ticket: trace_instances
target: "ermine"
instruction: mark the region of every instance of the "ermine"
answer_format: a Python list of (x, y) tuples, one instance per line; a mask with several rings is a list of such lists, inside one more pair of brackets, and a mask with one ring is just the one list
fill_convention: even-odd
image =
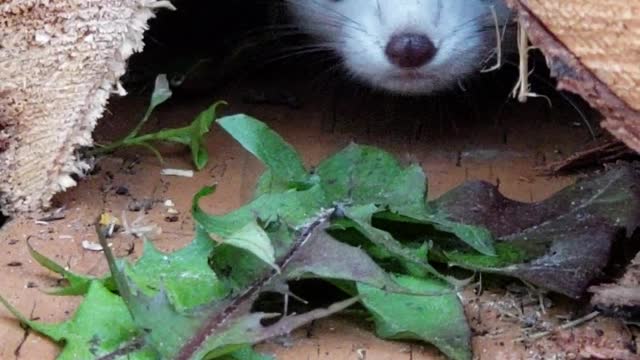
[(398, 94), (409, 95), (430, 94), (450, 89), (487, 66), (488, 59), (496, 60), (497, 49), (504, 38), (505, 30), (512, 19), (511, 12), (503, 0), (285, 0), (294, 20), (301, 29), (314, 37), (318, 47), (328, 48), (338, 56), (347, 72), (355, 78), (373, 87)]

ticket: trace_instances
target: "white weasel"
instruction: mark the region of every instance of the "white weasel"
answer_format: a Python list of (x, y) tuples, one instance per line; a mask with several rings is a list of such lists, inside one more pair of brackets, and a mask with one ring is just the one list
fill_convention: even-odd
[(502, 0), (285, 0), (298, 26), (318, 39), (316, 46), (330, 49), (337, 54), (350, 74), (374, 87), (401, 94), (429, 94), (450, 88), (473, 73), (478, 72), (497, 45), (496, 26), (501, 28), (511, 19), (511, 12)]

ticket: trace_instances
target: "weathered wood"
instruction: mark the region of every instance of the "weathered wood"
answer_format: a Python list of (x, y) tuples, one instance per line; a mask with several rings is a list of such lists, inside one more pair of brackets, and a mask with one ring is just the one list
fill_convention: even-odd
[(75, 156), (74, 151), (80, 147), (92, 144), (91, 134), (111, 93), (119, 91), (118, 80), (125, 72), (125, 61), (133, 53), (143, 48), (142, 37), (155, 8), (172, 6), (167, 1), (149, 0), (10, 0), (0, 3), (0, 208), (7, 213), (37, 210), (47, 205), (54, 194), (76, 184), (70, 175), (83, 172), (87, 166)]
[(519, 12), (521, 22), (524, 26), (533, 44), (542, 50), (545, 55), (553, 76), (558, 78), (560, 88), (579, 94), (604, 115), (602, 126), (633, 149), (640, 152), (640, 65), (640, 1), (592, 0), (509, 0), (510, 4)]

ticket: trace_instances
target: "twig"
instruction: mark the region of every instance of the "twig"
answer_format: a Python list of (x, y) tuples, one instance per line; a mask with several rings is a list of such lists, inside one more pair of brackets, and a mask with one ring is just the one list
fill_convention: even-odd
[(513, 91), (513, 95), (521, 102), (526, 102), (529, 90), (528, 73), (528, 63), (529, 59), (528, 52), (528, 40), (527, 35), (522, 26), (522, 22), (518, 22), (517, 31), (517, 41), (519, 57), (519, 79)]
[(596, 166), (621, 159), (637, 157), (637, 154), (623, 143), (616, 140), (609, 140), (605, 142), (588, 149), (577, 152), (564, 159), (537, 168), (544, 174), (556, 174), (564, 172), (568, 172), (591, 166)]
[[(31, 330), (31, 329), (28, 325), (21, 323), (21, 327), (23, 327), (24, 331), (23, 337), (18, 345), (14, 350), (14, 357), (19, 358), (21, 354), (20, 353), (22, 348), (26, 342), (27, 339), (30, 334)], [(36, 303), (34, 301), (31, 312), (30, 317), (31, 320), (35, 320), (33, 315), (36, 307)]]
[(527, 102), (528, 98), (542, 98), (548, 101), (550, 107), (552, 107), (552, 103), (549, 97), (531, 91), (531, 85), (529, 81), (529, 77), (533, 71), (529, 71), (529, 51), (533, 48), (529, 46), (529, 38), (520, 20), (517, 27), (517, 41), (519, 57), (519, 62), (518, 66), (519, 72), (519, 78), (512, 92), (512, 96), (518, 99), (519, 102), (523, 103)]
[(493, 5), (490, 7), (495, 27), (496, 47), (490, 56), (484, 61), (487, 62), (491, 56), (495, 54), (497, 58), (495, 64), (489, 68), (482, 69), (481, 71), (482, 73), (491, 72), (501, 68), (502, 66), (502, 43), (506, 29), (507, 25), (506, 23), (501, 33), (498, 17), (494, 6)]
[[(545, 78), (531, 71), (528, 75), (538, 81), (543, 85), (547, 87), (551, 90), (574, 109), (578, 115), (581, 121), (584, 123), (592, 138), (594, 141), (597, 137), (596, 133), (587, 116), (577, 103), (575, 103), (565, 92), (557, 90), (556, 86), (551, 82)], [(529, 92), (530, 97), (541, 97), (548, 101), (550, 108), (553, 105), (549, 97), (535, 93)], [(505, 61), (504, 64), (516, 67), (516, 68), (520, 69), (520, 64), (515, 63), (510, 61)], [(520, 83), (520, 79), (516, 85), (516, 89)], [(531, 87), (530, 83), (526, 86), (529, 88)], [(514, 93), (516, 90), (514, 88)], [(515, 97), (515, 93), (513, 96)]]
[(544, 295), (542, 291), (534, 286), (534, 285), (524, 280), (521, 280), (528, 289), (532, 292), (534, 296), (536, 296), (542, 314), (545, 315), (547, 314), (544, 299)]
[(583, 324), (592, 320), (601, 314), (599, 311), (595, 311), (587, 315), (566, 323), (552, 330), (541, 332), (526, 336), (520, 337), (514, 340), (514, 342), (519, 342), (529, 340), (537, 340), (550, 335), (554, 333), (559, 331), (566, 330), (577, 327)]

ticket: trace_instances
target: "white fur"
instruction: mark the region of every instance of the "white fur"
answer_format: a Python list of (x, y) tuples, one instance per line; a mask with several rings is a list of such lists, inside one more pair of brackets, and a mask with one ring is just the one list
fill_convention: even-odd
[[(496, 45), (492, 5), (498, 15), (500, 25), (504, 25), (511, 15), (502, 0), (293, 0), (286, 0), (290, 9), (300, 27), (318, 38), (318, 46), (329, 47), (339, 55), (349, 73), (372, 86), (400, 94), (427, 94), (450, 88), (469, 75), (480, 70), (484, 61)], [(425, 33), (439, 49), (432, 61), (422, 67), (408, 71), (394, 66), (385, 55), (385, 48), (391, 36), (403, 32)]]

